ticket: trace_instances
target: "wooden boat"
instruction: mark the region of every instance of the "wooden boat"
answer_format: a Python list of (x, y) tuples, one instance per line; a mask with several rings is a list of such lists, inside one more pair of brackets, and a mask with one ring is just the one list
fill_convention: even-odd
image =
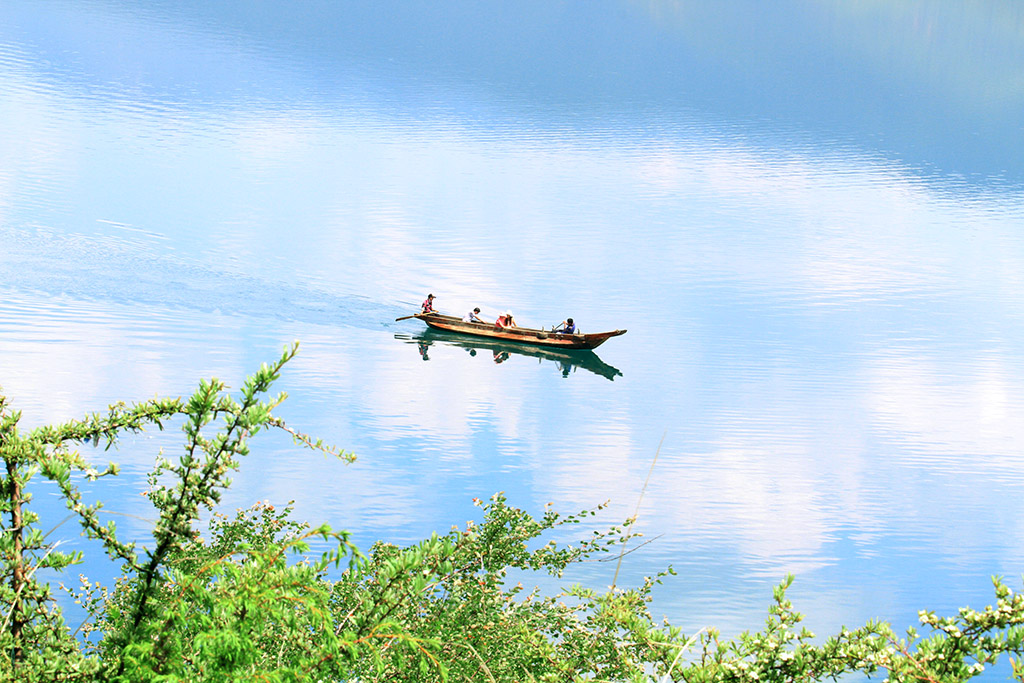
[(502, 354), (510, 354), (554, 362), (558, 364), (564, 376), (578, 367), (611, 380), (623, 374), (620, 370), (604, 362), (594, 351), (587, 349), (568, 349), (532, 346), (502, 340), (468, 336), (429, 328), (416, 335), (396, 334), (395, 338), (401, 341), (419, 346), (420, 353), (424, 356), (433, 344), (445, 345), (466, 349), (473, 355), (477, 350), (493, 352), (496, 360)]
[(421, 313), (410, 316), (422, 320), (430, 328), (479, 337), (483, 337), (517, 343), (551, 348), (572, 349), (594, 349), (613, 337), (625, 334), (627, 330), (617, 330), (606, 332), (587, 334), (563, 334), (530, 328), (518, 327), (501, 329), (492, 323), (465, 322), (460, 318), (437, 313)]

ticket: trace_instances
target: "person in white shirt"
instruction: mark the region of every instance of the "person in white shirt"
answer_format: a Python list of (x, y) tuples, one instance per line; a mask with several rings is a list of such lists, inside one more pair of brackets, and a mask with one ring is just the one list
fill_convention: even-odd
[(467, 323), (471, 322), (484, 323), (486, 322), (478, 316), (481, 311), (480, 307), (476, 307), (470, 312), (465, 315), (462, 320)]

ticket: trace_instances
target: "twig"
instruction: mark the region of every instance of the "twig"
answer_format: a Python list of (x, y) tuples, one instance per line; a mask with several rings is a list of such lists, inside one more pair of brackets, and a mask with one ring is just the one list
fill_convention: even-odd
[(78, 513), (72, 512), (43, 535), (42, 539), (43, 541), (58, 528), (68, 521), (76, 517)]
[(669, 676), (682, 655), (687, 650), (694, 644), (699, 637), (708, 627), (703, 627), (688, 640), (684, 646), (680, 649), (669, 668), (662, 679), (661, 683), (665, 683), (670, 680)]
[[(622, 556), (627, 555), (641, 548), (646, 545), (655, 541), (664, 536), (664, 534), (660, 534), (628, 550), (623, 550), (620, 555), (620, 560)], [(612, 558), (599, 558), (593, 561), (600, 562), (608, 562), (612, 561)]]
[(8, 624), (17, 606), (18, 598), (25, 587), (31, 580), (35, 572), (43, 563), (52, 551), (56, 549), (63, 541), (58, 541), (51, 545), (42, 558), (36, 564), (26, 577), (19, 587), (12, 599), (11, 604), (11, 608), (8, 612), (5, 618), (2, 626), (0, 626), (0, 632), (6, 632)]
[(484, 672), (491, 683), (496, 683), (496, 681), (484, 660), (477, 650), (468, 643), (456, 641), (452, 641), (455, 645), (460, 645), (469, 649), (477, 657)]
[[(638, 517), (639, 511), (643, 497), (645, 493), (659, 455), (666, 434), (663, 433), (647, 476), (639, 496), (634, 514), (630, 519), (633, 524)], [(617, 565), (611, 586), (613, 591), (617, 583), (617, 578), (621, 568), (622, 558), (626, 555), (624, 546), (619, 556)]]

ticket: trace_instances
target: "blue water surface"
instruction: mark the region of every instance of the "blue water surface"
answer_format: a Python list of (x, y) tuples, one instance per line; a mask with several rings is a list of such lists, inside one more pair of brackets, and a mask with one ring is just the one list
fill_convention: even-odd
[[(295, 339), (303, 346), (279, 385), (291, 395), (280, 411), (290, 424), (358, 453), (354, 466), (298, 451), (282, 436), (260, 436), (225, 498), (223, 509), (294, 500), (297, 517), (350, 530), (364, 549), (378, 538), (405, 544), (480, 516), (472, 501), (504, 490), (513, 504), (539, 513), (548, 502), (564, 512), (610, 503), (594, 525), (613, 524), (635, 513), (649, 543), (625, 558), (620, 585), (672, 565), (680, 573), (658, 589), (652, 611), (691, 631), (711, 625), (729, 634), (761, 626), (775, 584), (793, 572), (795, 604), (821, 634), (881, 617), (903, 630), (923, 608), (944, 612), (992, 603), (991, 575), (1017, 579), (1024, 570), (1024, 194), (1024, 9), (1017, 2), (866, 2), (818, 1), (425, 3), (9, 1), (0, 6), (0, 382), (26, 428), (101, 410), (111, 402), (189, 393), (200, 377), (218, 376), (233, 386)], [(523, 325), (550, 326), (572, 315), (585, 332), (628, 328), (590, 358), (573, 362), (458, 343), (396, 318), (413, 313), (429, 291), (442, 311), (460, 315), (478, 305), (488, 319), (510, 307)], [(127, 534), (144, 540), (154, 517), (142, 492), (157, 451), (178, 452), (174, 433), (146, 435), (88, 457), (123, 463), (122, 476), (90, 487)], [(566, 578), (600, 588), (611, 583), (616, 563), (593, 562)], [(56, 532), (70, 547), (90, 548), (67, 523)], [(59, 504), (44, 486), (40, 504), (59, 521)], [(90, 562), (88, 572), (108, 580), (115, 568)]]

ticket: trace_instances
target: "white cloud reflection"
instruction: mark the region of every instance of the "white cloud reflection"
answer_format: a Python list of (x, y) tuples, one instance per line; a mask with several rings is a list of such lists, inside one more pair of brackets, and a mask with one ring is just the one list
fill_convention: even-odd
[[(239, 474), (231, 503), (296, 498), (302, 515), (406, 536), (463, 521), (459, 505), (512, 484), (523, 505), (552, 501), (564, 511), (612, 500), (611, 520), (631, 515), (661, 432), (670, 432), (640, 513), (642, 530), (666, 536), (638, 559), (658, 568), (693, 553), (774, 581), (787, 571), (827, 576), (838, 564), (889, 555), (903, 533), (949, 567), (978, 567), (977, 549), (1007, 543), (995, 563), (1020, 561), (1022, 515), (1011, 502), (1023, 476), (1024, 372), (1021, 361), (1022, 205), (1016, 194), (979, 197), (886, 160), (818, 145), (781, 149), (768, 140), (722, 132), (695, 117), (652, 132), (633, 119), (624, 131), (495, 129), (470, 121), (403, 122), (379, 104), (336, 116), (322, 104), (267, 109), (246, 100), (171, 116), (160, 108), (112, 111), (94, 100), (62, 96), (8, 74), (0, 83), (16, 106), (0, 109), (9, 144), (0, 149), (0, 239), (12, 244), (38, 223), (72, 245), (58, 264), (41, 246), (20, 243), (0, 252), (0, 271), (26, 291), (8, 292), (0, 308), (1, 383), (32, 424), (68, 418), (118, 399), (187, 391), (200, 376), (244, 377), (248, 359), (295, 337), (304, 341), (303, 353), (286, 375), (301, 427), (361, 454), (351, 469), (313, 458), (258, 456)], [(433, 345), (424, 363), (414, 345), (395, 339), (394, 309), (421, 301), (429, 290), (454, 314), (479, 304), (491, 316), (509, 306), (527, 323), (552, 324), (569, 308), (588, 324), (630, 327), (610, 353), (626, 374), (614, 383), (583, 373), (559, 379), (554, 368), (521, 356), (496, 365), (488, 352)], [(173, 294), (135, 307), (144, 273), (96, 257), (118, 246), (127, 262), (153, 263), (138, 244), (96, 233), (96, 219), (143, 225), (189, 257), (165, 264)], [(292, 300), (256, 294), (291, 280), (309, 285), (300, 294), (332, 293), (369, 300), (367, 320), (292, 318)], [(258, 301), (246, 316), (202, 312), (231, 303), (235, 284), (196, 262), (264, 276), (243, 292)], [(195, 279), (225, 296), (195, 303), (175, 300)], [(938, 508), (948, 500), (966, 512), (951, 523)], [(71, 270), (76, 253), (97, 259), (93, 269)], [(1001, 504), (1003, 523), (993, 526), (984, 514)]]

